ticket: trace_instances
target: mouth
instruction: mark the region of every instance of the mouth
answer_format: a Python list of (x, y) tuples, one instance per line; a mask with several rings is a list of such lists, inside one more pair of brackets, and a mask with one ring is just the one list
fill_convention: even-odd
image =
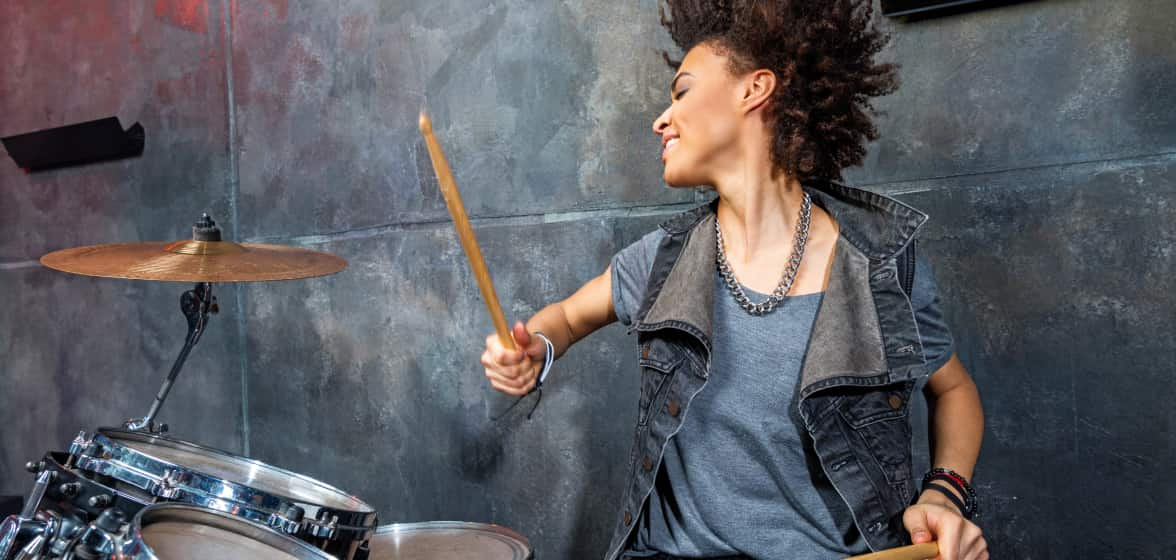
[(679, 138), (673, 137), (664, 142), (662, 154), (663, 160), (672, 148), (673, 149), (679, 141)]

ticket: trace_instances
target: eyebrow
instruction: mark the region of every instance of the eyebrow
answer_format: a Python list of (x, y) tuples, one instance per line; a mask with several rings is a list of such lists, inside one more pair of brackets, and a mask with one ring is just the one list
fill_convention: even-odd
[(675, 76), (671, 83), (671, 87), (670, 88), (671, 92), (674, 90), (679, 79), (685, 76), (693, 76), (688, 72), (682, 72)]

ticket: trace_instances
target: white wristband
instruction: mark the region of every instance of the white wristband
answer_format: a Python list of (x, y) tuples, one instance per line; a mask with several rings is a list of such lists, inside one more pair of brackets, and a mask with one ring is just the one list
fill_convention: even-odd
[(544, 363), (539, 375), (536, 385), (536, 387), (541, 387), (550, 371), (555, 358), (554, 355), (554, 345), (547, 336), (540, 332), (536, 332), (535, 335), (541, 338), (545, 344), (546, 348)]

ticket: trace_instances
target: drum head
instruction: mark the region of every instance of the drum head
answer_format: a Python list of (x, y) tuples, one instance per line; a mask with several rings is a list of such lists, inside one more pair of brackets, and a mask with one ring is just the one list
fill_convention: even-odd
[(440, 521), (434, 522), (396, 524), (381, 526), (369, 541), (369, 560), (414, 560), (467, 559), (474, 558), (486, 560), (530, 560), (533, 554), (526, 538), (502, 526), (474, 523)]
[(157, 558), (163, 560), (253, 559), (264, 560), (333, 560), (333, 557), (300, 541), (273, 531), (261, 525), (221, 512), (180, 504), (160, 504), (144, 508), (134, 519), (133, 548), (146, 548)]
[(228, 453), (178, 440), (136, 432), (116, 430), (100, 430), (101, 434), (118, 444), (144, 455), (269, 494), (338, 510), (367, 513), (374, 512), (373, 508), (357, 498), (338, 489), (313, 479), (260, 462), (233, 455)]

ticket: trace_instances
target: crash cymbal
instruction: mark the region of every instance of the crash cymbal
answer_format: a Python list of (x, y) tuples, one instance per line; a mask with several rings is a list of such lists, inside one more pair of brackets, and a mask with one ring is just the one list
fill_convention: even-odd
[(234, 243), (220, 239), (220, 231), (206, 214), (193, 229), (193, 239), (180, 241), (109, 244), (70, 248), (46, 254), (39, 260), (44, 266), (66, 272), (83, 275), (116, 278), (165, 281), (200, 282), (241, 282), (298, 279), (334, 274), (344, 269), (348, 263), (343, 259), (327, 253), (294, 247), (248, 243)]

